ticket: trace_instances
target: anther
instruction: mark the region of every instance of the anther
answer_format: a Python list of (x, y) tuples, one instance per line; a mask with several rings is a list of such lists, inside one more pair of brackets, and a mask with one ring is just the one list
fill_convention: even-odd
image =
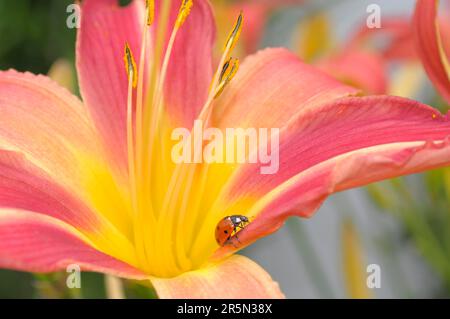
[(179, 13), (177, 19), (175, 23), (175, 28), (179, 29), (183, 24), (190, 13), (191, 9), (193, 5), (193, 1), (191, 0), (183, 0), (183, 1), (179, 10)]
[(155, 1), (153, 0), (146, 0), (147, 19), (147, 25), (149, 26), (154, 23), (155, 9)]
[(132, 85), (134, 89), (135, 88), (137, 84), (137, 79), (136, 64), (131, 50), (127, 42), (125, 45), (124, 54), (124, 58), (125, 66), (128, 78), (133, 80), (132, 81)]
[(241, 10), (233, 29), (230, 34), (225, 44), (224, 50), (225, 52), (229, 46), (229, 52), (231, 52), (235, 46), (239, 38), (242, 29), (243, 19), (243, 15)]
[(214, 98), (217, 98), (221, 94), (228, 83), (232, 80), (239, 68), (239, 60), (236, 58), (229, 58), (227, 62), (224, 65), (221, 72), (219, 79), (219, 84), (217, 88), (215, 93)]

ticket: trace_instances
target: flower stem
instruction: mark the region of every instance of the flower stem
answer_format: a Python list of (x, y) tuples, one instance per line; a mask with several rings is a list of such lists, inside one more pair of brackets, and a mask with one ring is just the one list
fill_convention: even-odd
[(110, 275), (105, 275), (105, 284), (106, 294), (108, 299), (125, 299), (125, 295), (122, 282), (121, 279)]

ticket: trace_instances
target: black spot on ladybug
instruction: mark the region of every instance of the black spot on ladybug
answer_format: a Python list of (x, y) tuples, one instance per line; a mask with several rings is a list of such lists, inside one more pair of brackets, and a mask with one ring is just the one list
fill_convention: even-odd
[(228, 234), (228, 231), (226, 230), (223, 232), (226, 234)]

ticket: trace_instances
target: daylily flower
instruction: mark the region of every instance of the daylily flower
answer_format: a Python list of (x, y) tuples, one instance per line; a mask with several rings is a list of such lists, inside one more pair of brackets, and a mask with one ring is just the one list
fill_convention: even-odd
[[(187, 1), (145, 1), (135, 0), (123, 9), (113, 0), (84, 0), (77, 42), (77, 71), (83, 102), (44, 76), (12, 71), (0, 72), (0, 267), (33, 272), (53, 272), (75, 263), (87, 270), (151, 282), (161, 298), (228, 297), (282, 297), (279, 287), (261, 267), (245, 257), (232, 254), (256, 240), (277, 230), (290, 215), (310, 217), (330, 194), (384, 179), (448, 165), (450, 161), (450, 119), (430, 107), (408, 99), (385, 96), (357, 97), (358, 91), (301, 62), (295, 55), (284, 49), (268, 49), (246, 58), (233, 80), (238, 61), (230, 57), (243, 23), (240, 16), (230, 34), (220, 62), (213, 70), (214, 19), (207, 0)], [(279, 128), (279, 172), (271, 175), (260, 174), (261, 163), (225, 164), (173, 164), (170, 155), (174, 142), (170, 138), (172, 130), (179, 127), (191, 128), (196, 118), (216, 128)], [(252, 222), (239, 233), (239, 244), (220, 247), (214, 239), (215, 226), (223, 217), (237, 214), (248, 216)]]
[(413, 22), (414, 38), (418, 54), (430, 79), (447, 102), (450, 104), (450, 66), (448, 58), (450, 50), (450, 24), (447, 19), (445, 24), (440, 23), (437, 14), (437, 7), (438, 1), (434, 0), (418, 0), (416, 6)]
[(417, 1), (417, 3), (413, 19), (403, 16), (384, 18), (381, 28), (368, 28), (364, 22), (360, 30), (347, 45), (350, 51), (363, 47), (373, 47), (376, 40), (384, 39), (379, 41), (377, 51), (381, 52), (381, 58), (386, 62), (402, 62), (401, 66), (405, 75), (400, 79), (404, 84), (394, 84), (395, 88), (391, 88), (387, 91), (393, 94), (410, 91), (416, 91), (418, 82), (405, 85), (406, 82), (416, 82), (420, 77), (416, 63), (420, 57), (430, 78), (441, 93), (445, 98), (449, 85), (448, 77), (445, 65), (448, 65), (447, 58), (450, 47), (450, 34), (449, 11), (445, 12), (442, 16), (438, 17), (436, 8), (438, 1), (433, 0)]
[(386, 63), (379, 51), (369, 47), (364, 47), (359, 44), (359, 40), (355, 45), (352, 40), (348, 43), (338, 44), (333, 37), (328, 17), (323, 11), (308, 17), (300, 21), (298, 30), (295, 34), (300, 57), (306, 61), (313, 63), (320, 69), (339, 80), (360, 89), (365, 94), (386, 94), (388, 85)]
[[(365, 19), (356, 33), (348, 42), (337, 44), (332, 37), (327, 15), (323, 11), (300, 20), (298, 31), (295, 35), (300, 57), (314, 64), (319, 68), (339, 80), (362, 90), (363, 94), (390, 94), (411, 97), (417, 90), (421, 76), (420, 68), (418, 66), (418, 55), (414, 41), (415, 36), (410, 17), (402, 16), (383, 17), (381, 28), (368, 28)], [(439, 26), (444, 47), (450, 47), (450, 26), (447, 18), (435, 19)], [(392, 62), (403, 62), (396, 65), (396, 71), (391, 78), (389, 72)], [(427, 55), (428, 61), (434, 60)]]
[(365, 20), (362, 24), (360, 28), (349, 42), (348, 46), (355, 47), (361, 47), (374, 46), (376, 41), (381, 42), (382, 46), (378, 43), (379, 48), (376, 50), (380, 51), (384, 59), (389, 60), (406, 60), (415, 59), (417, 55), (414, 48), (413, 37), (413, 33), (411, 27), (411, 17), (401, 16), (395, 17), (384, 17), (380, 28), (368, 28)]

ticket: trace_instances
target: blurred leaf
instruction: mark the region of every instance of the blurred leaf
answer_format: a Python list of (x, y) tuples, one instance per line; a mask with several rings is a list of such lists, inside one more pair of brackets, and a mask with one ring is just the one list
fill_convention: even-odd
[(30, 12), (29, 5), (29, 1), (0, 1), (0, 38), (2, 41), (0, 48), (0, 57), (4, 55), (10, 51), (22, 41), (26, 37), (27, 25), (26, 23), (16, 23), (19, 21), (28, 21)]
[[(450, 168), (446, 168), (443, 173), (443, 177), (445, 190), (447, 199), (447, 201), (450, 201)], [(450, 213), (450, 210), (449, 211)]]
[(385, 210), (393, 207), (395, 202), (395, 200), (392, 196), (392, 192), (389, 191), (389, 185), (386, 183), (381, 182), (377, 183), (371, 184), (366, 187), (368, 194), (375, 204), (380, 208)]
[(33, 278), (32, 274), (26, 273), (13, 271), (0, 269), (0, 299), (13, 298), (32, 298), (35, 292), (32, 284)]
[(104, 282), (104, 276), (103, 274), (88, 272), (83, 272), (81, 275), (81, 294), (82, 298), (89, 299), (102, 299), (106, 298), (106, 294)]
[(34, 274), (34, 284), (36, 294), (35, 297), (38, 298), (51, 299), (74, 298), (78, 298), (80, 294), (80, 289), (68, 289), (66, 284), (67, 274), (64, 272), (55, 272), (57, 273), (45, 274)]
[(424, 174), (425, 178), (425, 185), (431, 198), (433, 202), (439, 201), (441, 199), (446, 197), (448, 193), (447, 194), (446, 178), (449, 174), (449, 168), (445, 168), (441, 169), (430, 171)]
[(128, 298), (139, 299), (158, 299), (157, 293), (156, 292), (153, 288), (149, 282), (147, 285), (143, 285), (144, 282), (140, 281), (139, 282), (133, 281), (126, 281), (125, 284), (126, 290), (126, 294)]
[(64, 57), (71, 61), (74, 61), (75, 45), (75, 29), (69, 29), (66, 25), (67, 14), (66, 11), (66, 6), (74, 2), (70, 0), (52, 0), (48, 1), (26, 0), (18, 1), (0, 1), (0, 37), (2, 41), (0, 48), (0, 69), (7, 69), (12, 68), (22, 71), (30, 71), (34, 73), (46, 74), (50, 66), (56, 59)]

